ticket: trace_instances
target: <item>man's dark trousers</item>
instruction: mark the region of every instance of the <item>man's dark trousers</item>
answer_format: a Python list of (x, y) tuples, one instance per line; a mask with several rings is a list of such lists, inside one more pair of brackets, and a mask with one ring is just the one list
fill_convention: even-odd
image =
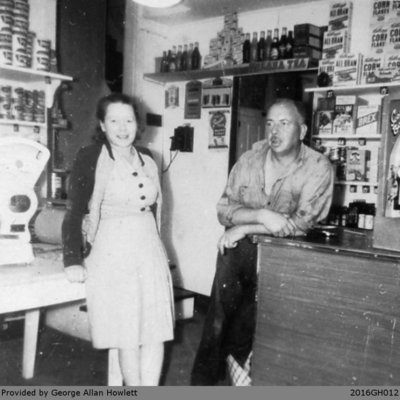
[(247, 237), (238, 242), (237, 248), (227, 249), (226, 255), (218, 255), (217, 266), (212, 288), (209, 307), (205, 321), (201, 341), (195, 359), (191, 377), (191, 385), (211, 386), (216, 384), (225, 377), (226, 356), (231, 353), (242, 366), (251, 350), (255, 327), (256, 309), (256, 286), (257, 280), (256, 265), (257, 247)]

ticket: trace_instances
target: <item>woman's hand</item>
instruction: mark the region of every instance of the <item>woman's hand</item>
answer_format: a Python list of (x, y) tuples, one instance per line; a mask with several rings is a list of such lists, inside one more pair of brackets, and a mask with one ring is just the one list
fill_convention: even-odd
[(226, 230), (219, 240), (218, 243), (218, 249), (223, 256), (225, 248), (233, 248), (237, 246), (237, 242), (243, 238), (244, 238), (246, 234), (240, 225), (238, 225)]
[(68, 280), (72, 283), (84, 283), (87, 277), (87, 272), (85, 268), (81, 265), (71, 265), (73, 266), (66, 267), (64, 270)]

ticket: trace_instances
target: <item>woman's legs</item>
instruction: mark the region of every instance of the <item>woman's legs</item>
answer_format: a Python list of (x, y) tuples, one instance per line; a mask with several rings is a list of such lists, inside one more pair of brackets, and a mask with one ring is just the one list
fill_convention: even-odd
[(136, 349), (119, 349), (119, 359), (123, 380), (125, 385), (130, 386), (141, 386), (140, 371), (140, 349), (138, 348)]
[(164, 351), (164, 345), (162, 341), (161, 343), (143, 345), (136, 349), (119, 349), (119, 358), (124, 384), (128, 386), (158, 386), (161, 373)]
[(158, 343), (141, 345), (141, 361), (140, 365), (141, 377), (141, 386), (158, 386), (160, 378), (163, 361), (164, 351), (164, 342)]

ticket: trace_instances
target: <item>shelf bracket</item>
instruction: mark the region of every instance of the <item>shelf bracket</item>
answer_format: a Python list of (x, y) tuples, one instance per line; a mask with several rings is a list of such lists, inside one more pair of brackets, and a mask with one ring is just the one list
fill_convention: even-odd
[(50, 109), (53, 105), (54, 101), (54, 96), (56, 91), (60, 85), (61, 81), (58, 79), (53, 79), (46, 75), (45, 79), (46, 87), (45, 85), (46, 97), (46, 107)]

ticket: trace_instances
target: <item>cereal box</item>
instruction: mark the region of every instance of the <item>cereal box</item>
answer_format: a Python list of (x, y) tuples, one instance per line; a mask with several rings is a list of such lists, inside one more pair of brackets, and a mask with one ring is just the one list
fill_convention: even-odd
[(391, 3), (390, 19), (395, 19), (400, 17), (400, 0), (392, 0)]
[(327, 73), (329, 76), (331, 84), (332, 84), (334, 72), (335, 62), (333, 58), (327, 58), (325, 59), (321, 59), (319, 60), (318, 69), (318, 75), (323, 72)]
[(387, 50), (389, 41), (389, 29), (388, 25), (379, 24), (375, 26), (371, 27), (370, 38), (370, 48), (372, 53), (379, 54), (383, 53)]
[(324, 32), (322, 54), (323, 52), (323, 58), (334, 58), (338, 54), (343, 53), (347, 53), (349, 49), (348, 30), (346, 29), (341, 29), (343, 30), (329, 31)]
[(390, 19), (392, 11), (392, 0), (374, 0), (371, 4), (372, 8), (371, 13), (370, 23), (371, 25), (375, 25), (377, 23), (381, 23)]
[(315, 116), (315, 134), (318, 135), (330, 135), (332, 134), (333, 124), (333, 117), (334, 113), (333, 110), (327, 110), (325, 111), (316, 111)]
[(362, 58), (362, 54), (352, 54), (344, 53), (336, 56), (335, 59), (335, 63), (333, 79), (333, 86), (346, 86), (358, 84), (359, 80), (359, 75), (361, 70)]
[(329, 23), (328, 21), (329, 30), (351, 29), (351, 25), (353, 5), (351, 1), (338, 1), (330, 4), (329, 17)]
[(373, 83), (377, 82), (378, 72), (380, 68), (384, 67), (385, 63), (385, 57), (381, 54), (366, 55), (363, 57), (361, 69), (360, 74), (360, 84), (366, 84)]
[(370, 159), (370, 150), (365, 149), (353, 148), (349, 148), (346, 153), (346, 180), (351, 181), (366, 181), (367, 179), (368, 170), (367, 166)]
[(343, 135), (345, 136), (354, 134), (354, 126), (355, 108), (355, 104), (337, 104), (334, 109), (333, 118), (333, 134), (340, 136)]
[(390, 53), (386, 54), (385, 63), (385, 67), (389, 69), (392, 76), (391, 75), (391, 80), (399, 80), (400, 78), (400, 52), (395, 52), (397, 53)]
[(389, 33), (388, 42), (386, 50), (386, 52), (395, 52), (395, 51), (399, 52), (400, 48), (400, 19), (396, 19), (398, 20), (392, 21), (389, 25)]
[(356, 135), (364, 136), (373, 135), (377, 135), (378, 131), (380, 111), (380, 105), (358, 105), (357, 107), (356, 130)]

